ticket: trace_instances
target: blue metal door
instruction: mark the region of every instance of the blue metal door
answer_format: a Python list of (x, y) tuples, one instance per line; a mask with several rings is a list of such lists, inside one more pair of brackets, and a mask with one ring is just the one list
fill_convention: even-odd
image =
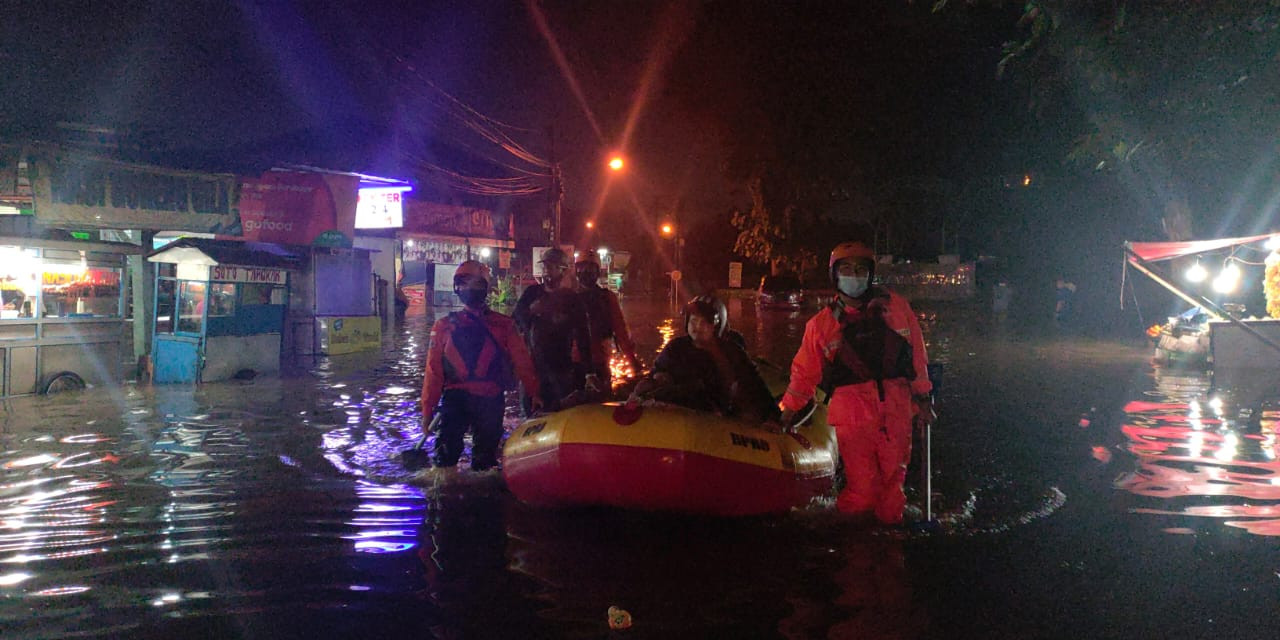
[(197, 381), (200, 369), (201, 355), (201, 338), (172, 335), (156, 335), (154, 339), (153, 354), (154, 380), (158, 383), (193, 383)]

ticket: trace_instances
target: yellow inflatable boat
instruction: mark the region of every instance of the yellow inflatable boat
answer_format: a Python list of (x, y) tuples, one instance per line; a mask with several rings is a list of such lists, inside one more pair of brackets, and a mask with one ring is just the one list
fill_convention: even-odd
[(550, 506), (605, 505), (627, 508), (733, 516), (782, 512), (803, 505), (831, 488), (838, 456), (834, 435), (825, 418), (825, 407), (818, 404), (806, 423), (794, 434), (778, 434), (745, 422), (670, 405), (642, 406), (607, 403), (580, 406), (526, 421), (511, 434), (505, 445), (503, 471), (510, 490), (525, 503)]

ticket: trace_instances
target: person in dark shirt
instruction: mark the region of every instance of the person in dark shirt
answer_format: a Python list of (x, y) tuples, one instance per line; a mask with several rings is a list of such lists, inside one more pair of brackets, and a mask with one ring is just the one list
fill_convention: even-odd
[(633, 372), (639, 373), (640, 367), (633, 341), (617, 294), (599, 285), (602, 263), (596, 250), (586, 250), (574, 265), (578, 284), (578, 295), (582, 300), (589, 316), (593, 351), (591, 355), (597, 377), (607, 390), (612, 388), (612, 373), (610, 362), (615, 344)]
[(632, 402), (647, 398), (761, 423), (775, 418), (778, 411), (773, 397), (745, 349), (727, 330), (727, 314), (722, 303), (713, 296), (701, 296), (687, 303), (684, 313), (686, 334), (669, 342), (654, 362), (654, 373), (651, 379), (641, 382), (633, 394)]
[[(531, 352), (540, 383), (543, 405), (551, 412), (564, 407), (564, 400), (576, 391), (599, 393), (599, 384), (593, 361), (588, 315), (585, 307), (575, 290), (575, 280), (566, 276), (570, 262), (564, 251), (553, 247), (545, 253), (542, 262), (545, 274), (543, 282), (527, 288), (516, 305), (513, 317)], [(529, 399), (525, 396), (525, 410), (529, 413)], [(575, 353), (581, 366), (575, 368)]]

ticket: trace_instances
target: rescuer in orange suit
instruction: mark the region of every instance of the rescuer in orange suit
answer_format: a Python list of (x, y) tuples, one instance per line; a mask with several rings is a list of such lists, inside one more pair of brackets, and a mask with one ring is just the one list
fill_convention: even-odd
[(482, 471), (496, 466), (498, 445), (503, 431), (504, 391), (514, 386), (513, 373), (532, 393), (534, 411), (541, 410), (539, 383), (528, 351), (511, 318), (487, 308), (487, 299), (492, 278), (488, 267), (477, 261), (469, 260), (459, 265), (454, 276), (454, 290), (464, 305), (464, 309), (441, 318), (433, 325), (424, 374), (422, 397), (423, 424), (429, 424), (436, 411), (442, 413), (434, 458), (435, 466), (450, 467), (456, 465), (463, 451), (464, 435), (469, 427), (473, 432), (472, 469)]
[(837, 499), (837, 510), (852, 514), (873, 514), (882, 524), (901, 524), (906, 501), (903, 485), (910, 453), (913, 422), (932, 421), (933, 411), (925, 347), (916, 315), (905, 298), (872, 283), (875, 265), (874, 252), (862, 242), (842, 242), (831, 251), (828, 274), (838, 291), (834, 301), (807, 322), (800, 348), (792, 362), (789, 386), (781, 400), (783, 428), (791, 428), (797, 412), (809, 402), (820, 384), (829, 397), (828, 420), (834, 429), (848, 482)]

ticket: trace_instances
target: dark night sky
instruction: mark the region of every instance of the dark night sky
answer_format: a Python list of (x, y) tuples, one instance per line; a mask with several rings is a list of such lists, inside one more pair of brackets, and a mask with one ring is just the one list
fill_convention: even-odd
[(28, 3), (7, 13), (0, 32), (0, 125), (10, 129), (70, 120), (127, 127), (151, 148), (179, 157), (219, 158), (253, 153), (402, 176), (414, 173), (406, 152), (466, 171), (503, 173), (479, 156), (500, 157), (441, 111), (442, 97), (427, 81), (487, 115), (520, 128), (512, 134), (538, 155), (550, 153), (548, 130), (554, 130), (555, 152), (564, 163), (569, 207), (579, 212), (596, 208), (604, 183), (603, 156), (622, 142), (633, 105), (641, 105), (626, 146), (631, 168), (603, 204), (605, 211), (672, 206), (704, 215), (719, 214), (742, 195), (730, 178), (743, 159), (763, 155), (802, 173), (821, 174), (852, 185), (906, 178), (979, 179), (1018, 167), (1014, 143), (1022, 115), (993, 72), (1000, 42), (1008, 38), (1018, 14), (966, 10), (939, 16), (903, 0), (847, 2), (669, 2), (548, 0), (539, 4), (600, 129), (596, 134), (524, 2), (466, 1), (384, 3), (343, 0), (321, 3), (94, 0), (87, 2)]

